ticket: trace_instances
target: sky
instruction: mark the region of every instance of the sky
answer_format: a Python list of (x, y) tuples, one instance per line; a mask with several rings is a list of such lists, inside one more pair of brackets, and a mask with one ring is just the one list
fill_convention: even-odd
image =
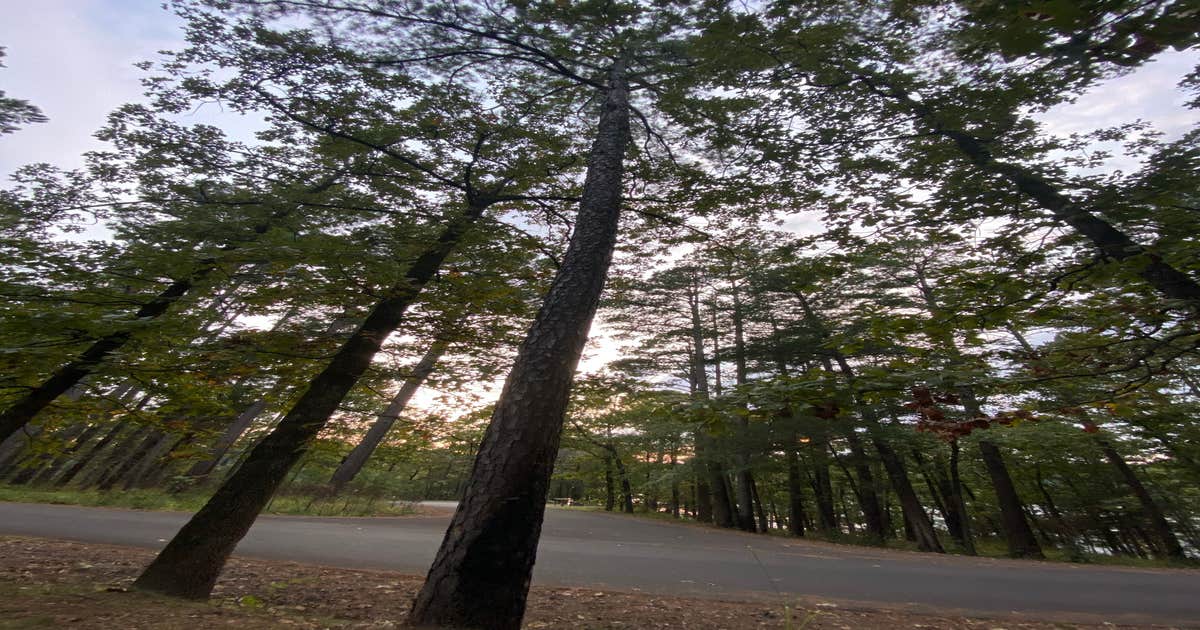
[[(107, 113), (123, 103), (141, 101), (141, 71), (133, 66), (137, 62), (156, 59), (158, 51), (182, 46), (181, 20), (161, 7), (159, 0), (7, 0), (0, 26), (0, 46), (7, 48), (6, 68), (0, 68), (0, 88), (11, 97), (26, 99), (40, 107), (51, 120), (0, 138), (0, 186), (19, 165), (44, 161), (67, 169), (82, 165), (81, 153), (103, 147), (92, 135), (104, 123)], [(1171, 139), (1200, 121), (1200, 112), (1183, 108), (1186, 97), (1174, 86), (1200, 59), (1198, 51), (1183, 53), (1167, 52), (1135, 73), (1101, 86), (1071, 104), (1057, 107), (1038, 117), (1052, 133), (1080, 132), (1143, 118), (1151, 121)], [(594, 335), (580, 368), (593, 371), (617, 355), (617, 350), (606, 334)], [(249, 134), (255, 123), (210, 108), (195, 114), (196, 119), (217, 124), (232, 134)], [(784, 226), (804, 234), (820, 229), (815, 216), (802, 214), (790, 216)], [(1109, 167), (1130, 170), (1137, 164), (1117, 160)]]

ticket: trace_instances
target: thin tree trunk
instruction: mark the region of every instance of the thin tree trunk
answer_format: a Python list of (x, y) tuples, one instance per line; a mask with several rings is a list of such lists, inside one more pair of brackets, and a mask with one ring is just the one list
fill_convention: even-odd
[[(737, 519), (739, 527), (745, 531), (755, 532), (755, 514), (753, 504), (753, 480), (748, 441), (749, 427), (748, 414), (738, 414), (736, 420), (738, 428), (736, 456), (735, 493), (737, 500)], [(745, 386), (748, 378), (744, 334), (743, 309), (736, 281), (732, 281), (734, 340), (735, 376), (737, 386)]]
[(487, 199), (472, 198), (464, 212), (447, 225), (435, 243), (415, 260), (401, 281), (391, 288), (388, 295), (376, 303), (364, 321), (341, 346), (324, 370), (316, 376), (292, 408), (252, 450), (235, 472), (221, 485), (212, 497), (176, 535), (133, 584), (138, 589), (192, 599), (207, 599), (225, 561), (294, 466), (368, 367), (386, 339), (400, 324), (408, 308), (458, 243), (470, 230), (489, 204)]
[(976, 550), (970, 528), (970, 524), (962, 489), (959, 466), (959, 459), (960, 449), (957, 439), (951, 442), (950, 468), (951, 496), (947, 498), (952, 502), (959, 517), (959, 541), (967, 555), (976, 555)]
[(934, 133), (953, 141), (962, 154), (983, 172), (999, 176), (1014, 185), (1018, 191), (1036, 202), (1055, 218), (1088, 240), (1107, 257), (1127, 263), (1134, 271), (1163, 296), (1186, 304), (1189, 310), (1200, 311), (1200, 283), (1134, 241), (1126, 234), (1110, 223), (1082, 207), (1062, 192), (1050, 181), (1029, 168), (996, 159), (988, 143), (975, 136), (946, 124), (939, 113), (895, 85), (876, 77), (859, 77), (876, 93), (900, 102), (921, 120)]
[(449, 343), (439, 338), (432, 342), (424, 355), (410, 373), (388, 406), (378, 417), (361, 440), (340, 464), (333, 474), (330, 482), (333, 494), (336, 494), (360, 472), (370, 456), (381, 443), (405, 409), (411, 399), (435, 368), (437, 363), (448, 347)]
[(437, 625), (512, 630), (520, 628), (544, 513), (547, 484), (553, 469), (573, 376), (606, 278), (616, 240), (621, 199), (624, 154), (630, 138), (628, 88), (624, 61), (618, 61), (612, 68), (589, 161), (580, 206), (570, 244), (542, 306), (520, 349), (484, 437), (463, 497), (406, 623), (413, 625)]
[(788, 445), (785, 449), (787, 469), (788, 497), (789, 501), (788, 508), (788, 528), (791, 535), (801, 537), (805, 536), (804, 523), (804, 518), (803, 492), (800, 471), (799, 458), (795, 446)]
[(1155, 545), (1164, 556), (1172, 560), (1186, 560), (1186, 554), (1156, 501), (1142, 482), (1121, 456), (1104, 437), (1096, 437), (1095, 440), (1108, 460), (1138, 499), (1154, 533)]
[(161, 441), (167, 437), (166, 435), (156, 429), (149, 429), (148, 434), (141, 441), (135, 449), (122, 460), (119, 466), (114, 468), (98, 481), (97, 489), (105, 492), (110, 490), (148, 456)]
[(239, 414), (232, 422), (227, 425), (225, 430), (212, 447), (209, 452), (206, 459), (195, 464), (187, 471), (186, 476), (199, 479), (206, 477), (216, 468), (229, 450), (253, 423), (256, 418), (266, 409), (267, 404), (266, 400), (261, 398), (255, 401)]
[(61, 487), (67, 485), (90, 463), (97, 454), (102, 452), (117, 436), (126, 427), (120, 422), (114, 424), (104, 435), (89, 448), (77, 457), (73, 461), (54, 482), (54, 486)]
[(999, 449), (995, 444), (985, 439), (980, 439), (978, 443), (981, 455), (997, 496), (998, 503), (1000, 508), (1002, 525), (1011, 557), (1044, 558), (1041, 549), (1025, 517), (1023, 507)]
[(606, 451), (605, 464), (605, 486), (606, 492), (605, 511), (612, 512), (615, 507), (615, 487), (613, 465), (614, 455), (610, 452)]

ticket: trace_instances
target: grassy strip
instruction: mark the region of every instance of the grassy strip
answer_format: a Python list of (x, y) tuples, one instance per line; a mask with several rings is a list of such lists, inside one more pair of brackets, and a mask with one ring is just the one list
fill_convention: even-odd
[[(0, 485), (0, 501), (153, 510), (195, 512), (208, 499), (209, 493), (192, 490), (186, 492), (172, 493), (151, 489), (112, 491), (107, 492), (69, 488), (53, 489), (24, 486)], [(395, 502), (390, 499), (349, 494), (336, 497), (323, 497), (284, 494), (276, 497), (267, 508), (267, 513), (280, 514), (320, 516), (404, 516), (416, 513), (415, 505), (407, 502)]]

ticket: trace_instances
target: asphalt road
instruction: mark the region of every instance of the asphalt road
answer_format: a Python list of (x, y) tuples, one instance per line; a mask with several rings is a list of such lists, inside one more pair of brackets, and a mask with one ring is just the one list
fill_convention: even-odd
[[(1128, 569), (1019, 561), (976, 559), (845, 546), (724, 531), (593, 512), (548, 509), (534, 579), (541, 585), (578, 586), (727, 599), (762, 599), (855, 607), (861, 603), (908, 610), (1018, 614), (1029, 618), (1200, 626), (1200, 571)], [(426, 571), (448, 523), (448, 516), (385, 518), (325, 518), (268, 516), (260, 518), (235, 552), (239, 555), (352, 568), (382, 569), (418, 574)], [(154, 548), (160, 548), (185, 520), (187, 514), (44, 505), (0, 503), (0, 535), (24, 535)]]

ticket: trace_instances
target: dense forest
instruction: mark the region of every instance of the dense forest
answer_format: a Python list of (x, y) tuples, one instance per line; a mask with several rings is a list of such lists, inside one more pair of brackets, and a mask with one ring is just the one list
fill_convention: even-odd
[[(35, 163), (13, 173), (0, 194), (0, 472), (7, 487), (201, 495), (203, 505), (137, 581), (140, 589), (204, 599), (233, 548), (272, 500), (286, 496), (328, 515), (428, 498), (461, 501), (409, 622), (498, 628), (520, 626), (546, 500), (772, 534), (954, 553), (1095, 561), (1122, 555), (1186, 564), (1200, 554), (1200, 231), (1200, 126), (1169, 135), (1140, 120), (1064, 135), (1046, 127), (1047, 112), (1200, 43), (1200, 12), (1184, 0), (724, 2), (641, 1), (173, 0), (188, 44), (143, 63), (145, 98), (115, 110), (97, 136), (107, 144), (76, 171)], [(45, 121), (34, 103), (0, 97), (0, 134)], [(1178, 79), (1190, 122), (1200, 107), (1200, 69)], [(575, 375), (591, 329), (607, 363)], [(201, 110), (238, 124), (198, 122)]]

